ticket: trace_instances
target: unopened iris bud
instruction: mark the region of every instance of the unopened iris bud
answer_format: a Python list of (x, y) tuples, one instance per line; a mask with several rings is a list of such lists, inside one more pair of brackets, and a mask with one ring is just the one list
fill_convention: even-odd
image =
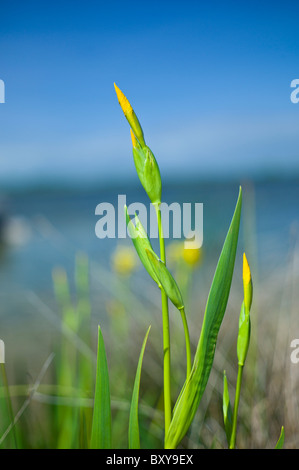
[(131, 129), (131, 135), (133, 147), (133, 156), (136, 170), (141, 183), (145, 190), (148, 196), (153, 204), (160, 204), (161, 200), (162, 185), (160, 172), (159, 167), (155, 158), (152, 152), (148, 146), (141, 146)]
[(245, 309), (249, 312), (251, 307), (252, 301), (252, 297), (253, 291), (251, 273), (250, 269), (246, 256), (244, 252), (243, 257), (243, 278), (244, 298), (244, 303)]
[(159, 205), (161, 201), (161, 189), (162, 187), (160, 171), (156, 160), (150, 148), (145, 143), (143, 131), (136, 115), (130, 103), (121, 90), (114, 84), (119, 103), (130, 125), (130, 128), (133, 147), (133, 153), (134, 161), (137, 173), (142, 185), (151, 201), (154, 204)]
[(143, 265), (149, 274), (156, 283), (157, 283), (160, 288), (161, 284), (153, 268), (151, 263), (148, 259), (147, 251), (153, 251), (150, 241), (143, 226), (142, 225), (137, 215), (135, 215), (135, 226), (128, 213), (127, 207), (125, 205), (125, 214), (128, 233), (132, 240), (136, 251)]
[(150, 261), (158, 279), (167, 296), (179, 311), (180, 310), (184, 309), (184, 304), (181, 293), (177, 284), (175, 280), (166, 266), (165, 263), (160, 260), (153, 250), (146, 249), (149, 261)]
[(123, 93), (117, 86), (114, 82), (114, 85), (118, 100), (121, 107), (125, 115), (125, 116), (129, 123), (132, 130), (136, 137), (139, 141), (142, 146), (145, 146), (145, 142), (142, 128), (136, 115), (131, 105), (126, 97)]
[(252, 288), (252, 282), (250, 269), (245, 253), (243, 255), (243, 280), (244, 296), (244, 300), (242, 304), (241, 309), (239, 320), (239, 330), (237, 344), (237, 348), (238, 364), (243, 366), (245, 362), (249, 345), (250, 339), (251, 322), (250, 321), (250, 311), (252, 300), (253, 289)]
[(239, 328), (237, 342), (237, 350), (238, 364), (243, 367), (246, 359), (250, 341), (251, 324), (250, 319), (249, 311), (247, 311), (243, 301), (241, 308), (239, 319)]

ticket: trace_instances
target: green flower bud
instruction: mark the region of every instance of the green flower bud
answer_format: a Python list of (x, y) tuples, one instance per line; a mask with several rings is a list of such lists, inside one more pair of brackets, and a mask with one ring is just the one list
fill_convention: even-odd
[(149, 198), (153, 204), (160, 204), (161, 200), (162, 185), (160, 172), (159, 167), (155, 158), (151, 150), (147, 145), (141, 146), (135, 137), (131, 129), (131, 134), (133, 146), (133, 156), (136, 169), (139, 178)]
[(159, 259), (155, 253), (151, 250), (146, 249), (147, 254), (150, 261), (158, 279), (167, 296), (178, 310), (182, 310), (184, 308), (184, 304), (181, 293), (179, 289), (175, 280), (169, 271), (164, 263)]
[(241, 307), (239, 322), (239, 329), (237, 343), (237, 349), (238, 365), (244, 366), (249, 346), (250, 338), (250, 332), (251, 328), (249, 312), (245, 307), (244, 301)]
[(161, 284), (154, 270), (150, 261), (149, 262), (147, 251), (153, 251), (150, 241), (137, 215), (135, 217), (136, 224), (135, 226), (132, 220), (131, 220), (125, 205), (125, 213), (128, 232), (132, 240), (137, 253), (143, 265), (149, 274), (156, 283), (157, 283), (160, 288)]
[(251, 273), (250, 269), (245, 253), (243, 255), (243, 278), (244, 300), (242, 304), (241, 309), (239, 320), (239, 330), (237, 344), (237, 348), (238, 364), (243, 366), (247, 355), (250, 339), (250, 310), (252, 302), (253, 289), (252, 284)]

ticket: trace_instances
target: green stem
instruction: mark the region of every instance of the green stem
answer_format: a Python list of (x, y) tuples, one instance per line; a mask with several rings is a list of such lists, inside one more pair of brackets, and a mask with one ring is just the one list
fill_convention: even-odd
[[(169, 322), (168, 299), (163, 289), (161, 289), (162, 316), (163, 326), (163, 343), (164, 361), (163, 365), (164, 381), (164, 403), (165, 425), (165, 436), (167, 435), (171, 420), (171, 395), (170, 372), (170, 339)], [(161, 212), (159, 206), (161, 204), (156, 204), (155, 207), (157, 215), (158, 227), (159, 232), (160, 254), (160, 259), (166, 264), (165, 246), (163, 232), (161, 216)]]
[(3, 382), (6, 394), (8, 410), (10, 419), (11, 421), (13, 436), (16, 449), (17, 447), (17, 441), (14, 423), (14, 417), (11, 399), (10, 396), (8, 382), (6, 373), (5, 364), (1, 362), (1, 368), (3, 380)]
[(235, 449), (236, 443), (236, 439), (237, 419), (238, 411), (240, 396), (241, 387), (243, 371), (243, 365), (239, 365), (238, 367), (238, 371), (236, 389), (234, 406), (233, 417), (232, 431), (231, 436), (229, 449)]
[(188, 379), (189, 376), (191, 372), (192, 362), (191, 357), (191, 353), (190, 338), (188, 326), (184, 308), (183, 307), (180, 311), (182, 319), (184, 329), (186, 348), (186, 378)]

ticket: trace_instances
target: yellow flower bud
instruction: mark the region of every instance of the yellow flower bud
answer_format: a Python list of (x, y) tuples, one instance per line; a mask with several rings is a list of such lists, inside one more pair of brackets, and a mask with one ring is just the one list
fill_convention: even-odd
[(251, 273), (250, 269), (245, 253), (243, 255), (243, 277), (244, 297), (244, 303), (245, 309), (250, 310), (252, 301), (252, 289), (253, 291), (252, 284)]
[(127, 119), (134, 134), (142, 146), (145, 146), (145, 142), (142, 128), (136, 115), (131, 105), (126, 97), (123, 93), (117, 86), (114, 82), (114, 85), (118, 100), (126, 118)]
[(251, 280), (251, 274), (250, 269), (245, 253), (243, 253), (243, 281), (245, 285), (249, 284)]

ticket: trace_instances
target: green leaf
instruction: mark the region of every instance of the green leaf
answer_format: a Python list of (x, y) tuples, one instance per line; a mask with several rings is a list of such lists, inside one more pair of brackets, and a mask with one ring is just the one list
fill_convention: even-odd
[(223, 414), (225, 430), (228, 444), (229, 445), (231, 437), (232, 427), (233, 416), (232, 409), (229, 396), (228, 386), (227, 379), (225, 371), (224, 370), (223, 385)]
[(151, 264), (148, 259), (148, 256), (146, 250), (154, 252), (153, 251), (150, 241), (137, 215), (135, 217), (136, 224), (135, 226), (132, 220), (131, 220), (125, 205), (125, 213), (128, 232), (132, 240), (137, 253), (143, 265), (149, 274), (156, 283), (161, 287), (161, 285)]
[(284, 430), (284, 426), (282, 426), (280, 436), (276, 444), (275, 449), (282, 449), (284, 444), (285, 434)]
[(104, 342), (100, 327), (98, 327), (98, 340), (97, 363), (95, 393), (93, 415), (91, 438), (90, 448), (94, 449), (111, 449), (111, 416), (110, 393), (108, 368)]
[(157, 256), (152, 250), (146, 249), (147, 256), (159, 281), (167, 296), (176, 307), (180, 310), (184, 308), (184, 304), (181, 293), (175, 280), (166, 266)]
[(142, 346), (140, 354), (136, 373), (133, 390), (130, 410), (129, 423), (128, 437), (129, 443), (129, 449), (140, 449), (140, 437), (139, 433), (138, 410), (139, 393), (140, 387), (140, 383), (142, 364), (145, 348), (149, 332), (151, 327), (149, 327), (145, 336)]
[(238, 239), (242, 201), (242, 191), (240, 187), (239, 195), (234, 214), (219, 259), (207, 302), (202, 328), (194, 359), (192, 370), (190, 375), (186, 381), (180, 394), (173, 413), (173, 417), (165, 441), (165, 448), (175, 449), (188, 430), (193, 420), (208, 380), (213, 362), (218, 333), (226, 308), (232, 280)]

